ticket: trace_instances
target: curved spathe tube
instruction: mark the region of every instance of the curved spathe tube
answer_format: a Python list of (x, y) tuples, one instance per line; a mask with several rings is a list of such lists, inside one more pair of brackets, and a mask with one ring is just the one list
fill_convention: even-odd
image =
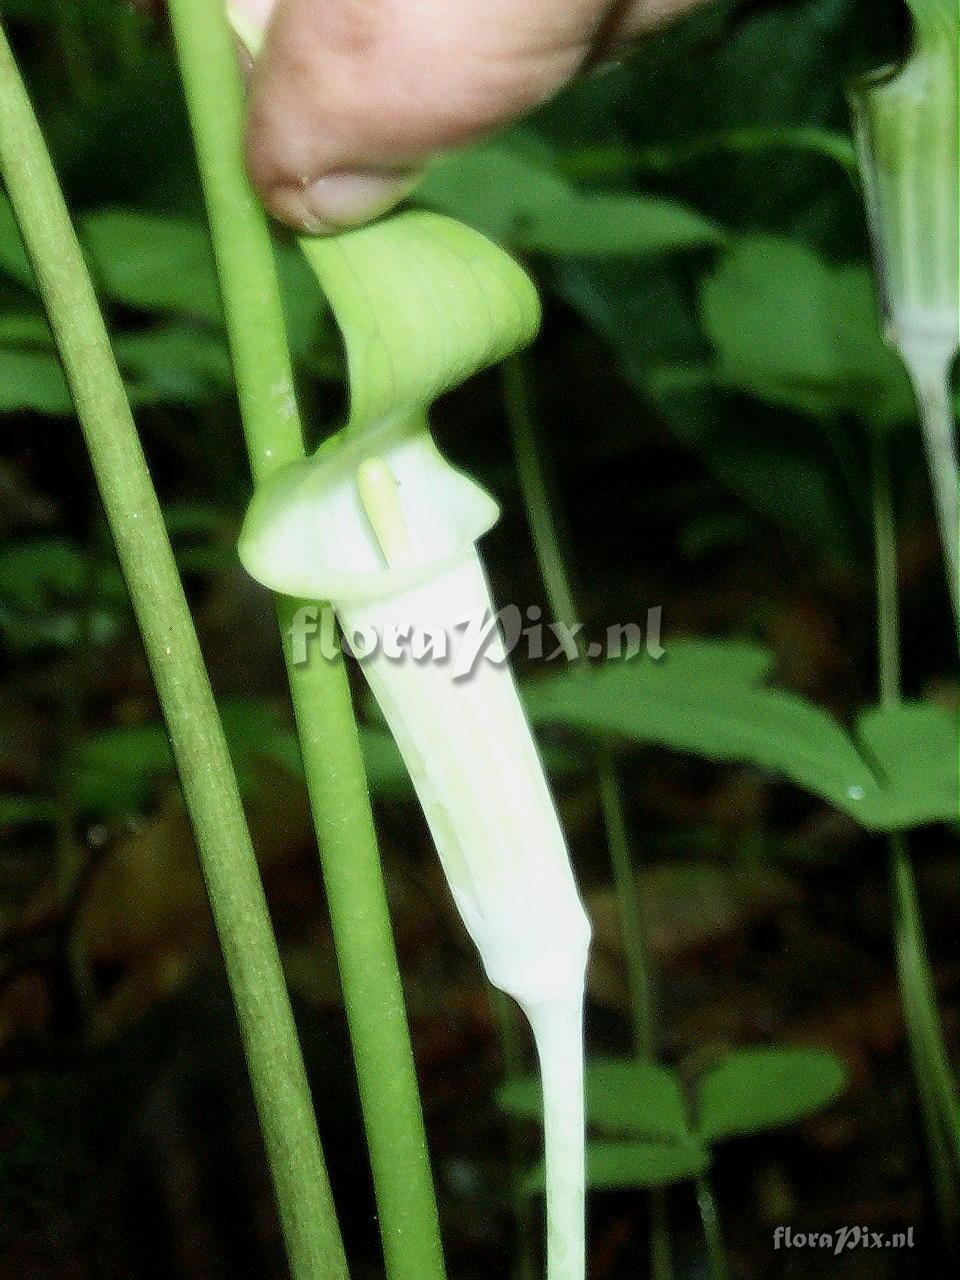
[[(549, 1279), (582, 1280), (584, 1269), (583, 997), (590, 927), (576, 888), (558, 817), (504, 651), (476, 541), (498, 518), (494, 500), (438, 453), (421, 417), (359, 435), (342, 434), (311, 460), (284, 471), (254, 497), (239, 541), (241, 560), (254, 577), (270, 588), (333, 603), (348, 643), (361, 650), (363, 671), (401, 752), (425, 815), (456, 905), (492, 983), (518, 1001), (531, 1023), (539, 1055), (544, 1089)], [(487, 640), (480, 650), (469, 649), (479, 631)]]

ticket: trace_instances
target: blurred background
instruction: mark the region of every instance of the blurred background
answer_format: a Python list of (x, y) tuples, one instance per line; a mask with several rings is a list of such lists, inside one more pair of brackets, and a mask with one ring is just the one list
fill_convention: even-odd
[[(580, 614), (590, 638), (661, 607), (665, 661), (648, 689), (612, 694), (586, 717), (554, 668), (518, 658), (596, 934), (587, 1019), (591, 1057), (631, 1054), (631, 1005), (597, 778), (597, 744), (617, 775), (654, 979), (656, 1052), (693, 1103), (709, 1069), (743, 1047), (790, 1047), (811, 1078), (786, 1077), (713, 1128), (711, 1178), (733, 1276), (875, 1279), (954, 1275), (940, 1240), (895, 976), (884, 842), (791, 768), (761, 768), (762, 749), (718, 746), (700, 714), (718, 684), (731, 705), (767, 680), (772, 734), (796, 694), (848, 730), (877, 697), (869, 458), (880, 440), (892, 463), (899, 540), (905, 693), (954, 712), (960, 700), (947, 597), (916, 422), (903, 372), (880, 340), (861, 201), (852, 167), (844, 87), (851, 77), (900, 55), (906, 21), (888, 0), (719, 2), (572, 89), (520, 129), (430, 172), (421, 199), (491, 233), (523, 257), (542, 289), (546, 322), (509, 403), (499, 373), (481, 376), (437, 407), (439, 443), (498, 496), (505, 514), (484, 545), (497, 599), (548, 610), (509, 430), (527, 411)], [(72, 408), (8, 206), (0, 203), (0, 1179), (0, 1279), (279, 1280), (287, 1271), (233, 1015), (158, 710)], [(338, 980), (269, 598), (240, 568), (233, 548), (250, 487), (183, 104), (166, 32), (113, 0), (6, 0), (2, 6), (100, 290), (236, 758), (296, 1008), (354, 1280), (381, 1276), (377, 1228)], [(526, 1037), (492, 1000), (448, 895), (400, 764), (358, 681), (357, 692), (452, 1277), (530, 1275), (519, 1173), (539, 1152), (535, 1107), (522, 1084), (497, 1092), (531, 1057)], [(334, 328), (292, 243), (277, 243), (305, 414), (318, 441), (343, 411), (341, 354)], [(590, 1205), (591, 1280), (648, 1275), (651, 1171), (641, 1157), (597, 1177)], [(909, 839), (947, 1036), (957, 1050), (956, 827), (929, 824)], [(695, 1188), (682, 1168), (662, 1179), (677, 1279), (708, 1275)], [(915, 1231), (912, 1250), (774, 1250), (775, 1226)]]

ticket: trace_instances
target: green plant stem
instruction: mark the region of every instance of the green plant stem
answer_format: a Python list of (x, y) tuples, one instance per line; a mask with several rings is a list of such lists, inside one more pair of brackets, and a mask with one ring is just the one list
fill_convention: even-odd
[(653, 1022), (653, 982), (645, 929), (640, 909), (630, 850), (621, 790), (614, 764), (608, 753), (600, 752), (597, 757), (598, 780), (601, 805), (612, 867), (625, 956), (636, 1052), (644, 1059), (652, 1060), (657, 1056)]
[[(960, 1216), (957, 1203), (960, 1136), (957, 1095), (937, 1006), (936, 990), (927, 952), (913, 872), (905, 840), (901, 832), (890, 835), (888, 864), (897, 970), (909, 1046), (915, 1072), (932, 1173), (941, 1219), (947, 1239), (955, 1242)], [(895, 706), (901, 698), (900, 632), (898, 614), (896, 543), (888, 454), (885, 442), (876, 442), (873, 457), (874, 534), (876, 573), (878, 670), (881, 705)]]
[(168, 728), (197, 844), (243, 1039), (292, 1270), (296, 1280), (345, 1277), (346, 1270), (300, 1050), (263, 891), (226, 743), (150, 475), (84, 261), (28, 98), (4, 33), (0, 28), (0, 167), (54, 332), (117, 549)]
[[(606, 837), (611, 860), (626, 965), (635, 1051), (640, 1058), (651, 1061), (656, 1059), (656, 1039), (654, 1025), (653, 971), (641, 912), (632, 862), (621, 788), (612, 756), (601, 747), (595, 752), (598, 784)], [(650, 1271), (652, 1280), (670, 1280), (673, 1270), (666, 1190), (655, 1186), (649, 1193), (650, 1217)]]
[[(442, 1280), (444, 1270), (438, 1219), (408, 1026), (345, 662), (315, 655), (306, 666), (294, 666), (285, 642), (285, 654), (354, 1052), (379, 1212), (386, 1267), (390, 1280)], [(172, 0), (169, 5), (212, 234), (245, 434), (255, 480), (261, 482), (275, 469), (304, 455), (272, 247), (264, 215), (247, 181), (242, 157), (243, 101), (223, 0)], [(298, 601), (278, 601), (280, 625), (286, 641)]]
[(708, 1174), (700, 1174), (695, 1181), (696, 1195), (707, 1246), (709, 1266), (713, 1280), (726, 1280), (729, 1274), (725, 1247), (721, 1231), (711, 1179)]
[(875, 571), (876, 576), (878, 681), (881, 704), (886, 707), (896, 706), (901, 697), (900, 631), (897, 580), (897, 555), (889, 461), (885, 441), (874, 442), (872, 465)]

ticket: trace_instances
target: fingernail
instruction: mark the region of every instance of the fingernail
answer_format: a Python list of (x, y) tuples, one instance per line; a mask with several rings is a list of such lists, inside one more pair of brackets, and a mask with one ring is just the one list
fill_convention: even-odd
[(313, 234), (323, 234), (359, 225), (386, 212), (408, 194), (420, 176), (418, 171), (335, 170), (299, 188), (289, 188), (277, 193), (275, 203), (286, 219), (295, 222)]

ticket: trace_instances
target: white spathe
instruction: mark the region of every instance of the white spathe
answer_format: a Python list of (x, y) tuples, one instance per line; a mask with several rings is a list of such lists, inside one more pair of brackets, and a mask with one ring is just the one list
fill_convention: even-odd
[[(549, 1280), (582, 1280), (584, 1273), (583, 997), (590, 927), (573, 878), (566, 843), (496, 624), (474, 662), (458, 662), (459, 647), (493, 618), (494, 608), (475, 540), (497, 520), (498, 506), (480, 487), (449, 464), (436, 449), (422, 415), (354, 435), (344, 431), (313, 458), (288, 468), (254, 496), (239, 542), (240, 558), (253, 577), (272, 589), (334, 604), (346, 638), (377, 636), (373, 652), (365, 638), (361, 666), (400, 750), (427, 819), (454, 900), (493, 984), (519, 1001), (533, 1028), (543, 1077)], [(447, 658), (413, 657), (406, 641), (399, 657), (384, 652), (383, 638), (416, 634), (445, 636)]]
[(493, 616), (493, 606), (480, 558), (471, 546), (460, 561), (423, 582), (390, 595), (367, 601), (334, 602), (347, 638), (370, 627), (380, 636), (410, 628), (440, 628), (452, 643), (447, 661), (375, 658), (364, 660), (363, 671), (391, 729), (415, 786), (457, 906), (481, 956), (490, 981), (525, 1005), (581, 990), (590, 930), (574, 883), (564, 838), (499, 635), (495, 636), (467, 675), (455, 675), (456, 647), (470, 638), (467, 628)]
[[(467, 674), (457, 674), (458, 650), (493, 617), (494, 607), (475, 541), (498, 517), (496, 502), (441, 456), (420, 422), (343, 441), (284, 472), (254, 498), (238, 544), (247, 571), (270, 588), (307, 598), (331, 600), (347, 637), (443, 633), (448, 657), (414, 660), (405, 642), (401, 658), (386, 656), (381, 642), (362, 662), (363, 671), (394, 736), (420, 800), (454, 898), (492, 982), (524, 1005), (581, 991), (590, 930), (573, 878), (564, 837), (496, 625)], [(378, 493), (363, 481), (372, 475), (387, 482)]]

